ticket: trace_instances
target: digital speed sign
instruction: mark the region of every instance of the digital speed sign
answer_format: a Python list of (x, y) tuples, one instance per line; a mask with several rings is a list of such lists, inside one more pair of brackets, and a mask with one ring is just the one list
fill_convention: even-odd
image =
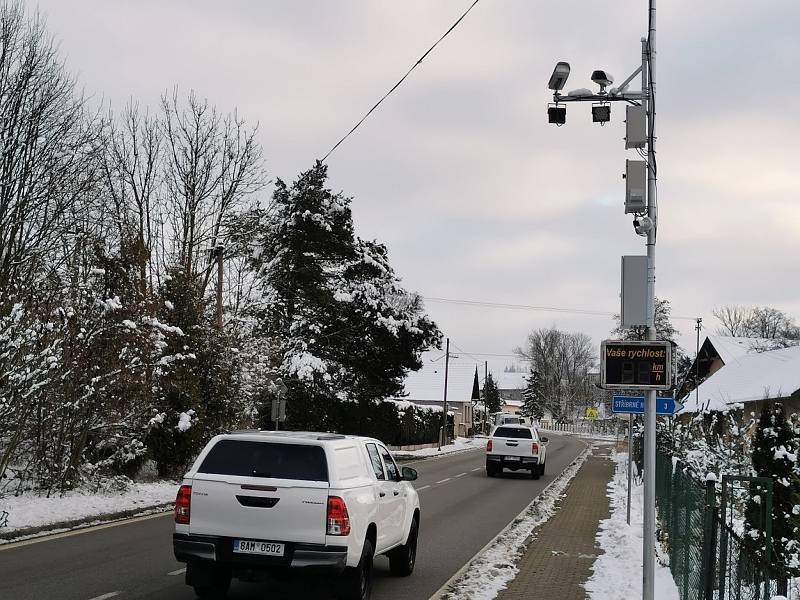
[(601, 343), (601, 386), (607, 389), (623, 389), (630, 390), (639, 389), (666, 390), (672, 388), (672, 344), (667, 341), (611, 341), (607, 340)]

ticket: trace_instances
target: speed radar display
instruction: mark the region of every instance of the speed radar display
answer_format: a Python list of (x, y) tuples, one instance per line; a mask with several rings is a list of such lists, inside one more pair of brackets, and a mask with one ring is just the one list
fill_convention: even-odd
[(607, 389), (638, 390), (644, 389), (665, 390), (672, 388), (672, 344), (667, 341), (606, 341), (601, 344), (601, 386)]

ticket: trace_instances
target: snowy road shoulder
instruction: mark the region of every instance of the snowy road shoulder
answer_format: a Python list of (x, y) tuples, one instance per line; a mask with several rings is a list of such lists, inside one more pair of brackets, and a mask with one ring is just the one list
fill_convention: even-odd
[[(641, 597), (642, 565), (642, 526), (643, 516), (642, 503), (643, 487), (634, 477), (631, 498), (631, 525), (626, 523), (627, 485), (627, 453), (613, 453), (616, 464), (614, 479), (608, 484), (608, 493), (611, 503), (611, 517), (600, 522), (597, 535), (596, 542), (602, 552), (593, 565), (593, 573), (585, 585), (588, 600), (618, 600)], [(655, 582), (655, 600), (678, 600), (679, 595), (668, 566), (663, 566), (661, 557), (656, 561)]]
[(418, 449), (420, 450), (392, 450), (393, 457), (397, 460), (411, 460), (433, 458), (479, 449), (483, 449), (486, 441), (485, 437), (466, 438), (458, 437), (453, 443), (441, 447), (441, 450), (437, 447)]
[(30, 494), (0, 498), (0, 514), (7, 512), (7, 522), (0, 529), (0, 544), (32, 535), (41, 535), (128, 517), (166, 509), (170, 503), (174, 502), (178, 486), (177, 482), (167, 481), (147, 483), (136, 483), (123, 492), (98, 494), (85, 491), (71, 491), (62, 496), (43, 497)]
[(549, 519), (557, 511), (556, 504), (591, 452), (588, 447), (555, 479), (503, 530), (442, 587), (432, 598), (439, 600), (467, 599), (472, 600), (491, 600), (512, 581), (518, 572), (517, 564), (524, 552), (528, 540), (536, 528)]

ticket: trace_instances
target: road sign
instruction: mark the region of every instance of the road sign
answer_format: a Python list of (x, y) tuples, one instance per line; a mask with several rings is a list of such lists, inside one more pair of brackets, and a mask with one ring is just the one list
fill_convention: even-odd
[[(644, 396), (615, 396), (612, 397), (612, 412), (619, 414), (644, 414)], [(681, 402), (677, 401), (673, 398), (665, 397), (660, 397), (656, 399), (656, 415), (671, 416), (681, 410), (684, 406)]]
[(650, 390), (669, 390), (672, 386), (672, 344), (667, 341), (612, 341), (606, 340), (601, 343), (601, 387), (608, 389), (635, 390), (645, 389)]

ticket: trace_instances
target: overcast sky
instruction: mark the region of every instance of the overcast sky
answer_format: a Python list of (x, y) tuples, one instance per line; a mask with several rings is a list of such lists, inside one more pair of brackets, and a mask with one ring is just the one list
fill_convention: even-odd
[[(530, 0), (484, 0), (388, 100), (328, 161), (332, 187), (354, 197), (353, 210), (359, 235), (388, 243), (392, 263), (408, 288), (427, 296), (617, 312), (620, 254), (644, 254), (644, 244), (623, 212), (625, 158), (636, 158), (634, 151), (624, 151), (623, 107), (615, 104), (609, 126), (592, 124), (588, 105), (570, 105), (565, 128), (546, 123), (547, 81), (557, 59), (573, 65), (567, 88), (590, 87), (589, 75), (594, 68), (608, 69), (620, 82), (641, 63), (640, 37), (646, 33), (646, 1)], [(800, 317), (800, 115), (797, 108), (800, 95), (800, 3), (789, 0), (672, 0), (658, 3), (657, 119), (660, 219), (656, 294), (671, 301), (676, 317), (703, 316), (707, 325), (717, 327), (711, 309), (724, 304), (770, 304)], [(71, 69), (89, 93), (119, 109), (132, 97), (153, 108), (166, 88), (194, 89), (226, 112), (235, 108), (250, 122), (258, 122), (270, 176), (291, 180), (321, 157), (453, 22), (471, 0), (283, 0), (28, 0), (44, 12)], [(457, 306), (428, 302), (427, 309), (458, 348), (469, 353), (510, 353), (532, 328), (551, 326), (589, 333), (598, 344), (614, 325), (609, 317)], [(683, 346), (694, 352), (693, 321), (675, 319)], [(507, 359), (495, 358), (491, 364), (500, 370)]]

